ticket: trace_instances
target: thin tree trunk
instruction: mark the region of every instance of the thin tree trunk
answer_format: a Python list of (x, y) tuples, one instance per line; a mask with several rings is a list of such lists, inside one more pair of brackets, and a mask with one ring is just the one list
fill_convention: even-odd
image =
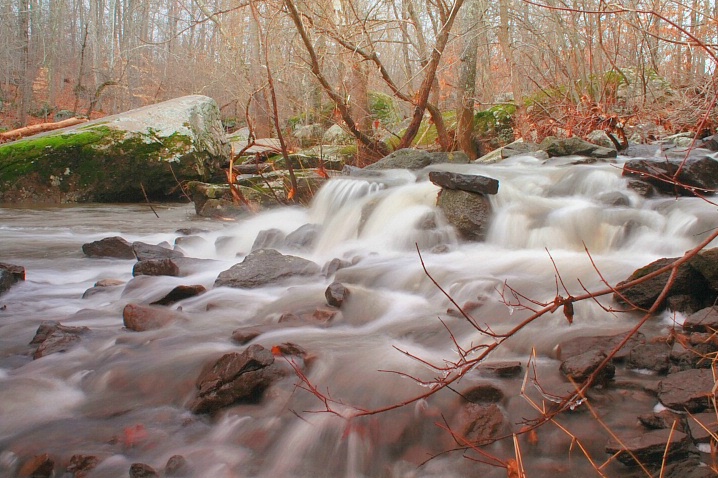
[(456, 141), (458, 148), (466, 153), (472, 160), (477, 158), (480, 153), (473, 139), (474, 123), (474, 106), (476, 91), (477, 58), (479, 42), (478, 27), (483, 10), (483, 0), (468, 0), (465, 12), (461, 22), (461, 34), (463, 34), (463, 47), (460, 55), (457, 106), (457, 126)]

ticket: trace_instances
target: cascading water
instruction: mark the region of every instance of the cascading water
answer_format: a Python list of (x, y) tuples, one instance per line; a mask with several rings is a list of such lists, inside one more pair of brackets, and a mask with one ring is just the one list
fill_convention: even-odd
[[(161, 469), (172, 455), (184, 455), (195, 477), (294, 476), (505, 476), (505, 471), (462, 458), (460, 453), (440, 454), (456, 446), (443, 426), (442, 415), (451, 423), (458, 397), (448, 391), (391, 412), (348, 422), (332, 413), (319, 413), (325, 406), (311, 394), (295, 387), (299, 380), (291, 377), (269, 388), (260, 404), (238, 404), (212, 417), (192, 414), (188, 409), (201, 368), (225, 352), (244, 349), (230, 340), (234, 329), (255, 325), (265, 332), (252, 341), (268, 347), (289, 341), (307, 350), (307, 378), (333, 400), (336, 412), (346, 414), (352, 405), (368, 409), (401, 402), (428, 390), (405, 375), (428, 381), (438, 374), (399, 349), (436, 365), (459, 359), (447, 328), (461, 346), (489, 341), (472, 329), (424, 273), (416, 245), (430, 274), (460, 304), (470, 305), (472, 316), (498, 333), (510, 329), (529, 314), (499, 299), (503, 283), (538, 301), (551, 301), (557, 293), (556, 269), (572, 294), (603, 287), (585, 249), (609, 284), (625, 279), (633, 270), (660, 257), (677, 256), (700, 242), (718, 223), (713, 206), (697, 198), (644, 199), (627, 188), (619, 165), (543, 165), (531, 157), (518, 157), (497, 165), (440, 165), (431, 168), (491, 176), (500, 180), (499, 193), (491, 198), (494, 215), (485, 243), (461, 243), (435, 205), (438, 188), (426, 180), (427, 172), (393, 172), (361, 179), (339, 177), (325, 184), (309, 209), (283, 207), (230, 224), (196, 218), (188, 205), (159, 208), (159, 220), (144, 206), (89, 206), (0, 209), (0, 260), (25, 266), (28, 278), (0, 297), (0, 476), (11, 476), (27, 458), (45, 453), (55, 458), (57, 469), (65, 470), (72, 454), (93, 455), (100, 461), (89, 477), (125, 477), (131, 463), (142, 462)], [(302, 256), (322, 266), (340, 258), (349, 265), (328, 276), (288, 281), (254, 289), (212, 288), (217, 274), (246, 257), (260, 232), (274, 228), (287, 235), (306, 224), (319, 225), (312, 246), (302, 249), (281, 248), (283, 253)], [(576, 303), (574, 324), (569, 327), (560, 311), (523, 330), (496, 351), (490, 358), (526, 361), (533, 347), (537, 352), (540, 371), (557, 369), (553, 348), (568, 337), (625, 331), (635, 322), (630, 316), (609, 314), (594, 302)], [(112, 235), (146, 243), (175, 242), (180, 226), (204, 229), (181, 246), (186, 255), (207, 260), (185, 277), (132, 277), (133, 261), (84, 258), (80, 245)], [(158, 330), (138, 333), (122, 329), (122, 310), (127, 303), (152, 303), (177, 285), (202, 284), (209, 292), (173, 305), (187, 319)], [(553, 429), (536, 446), (522, 448), (532, 476), (554, 476), (558, 469), (575, 477), (592, 472), (585, 460), (569, 460), (571, 440)], [(29, 344), (42, 320), (90, 328), (68, 351), (33, 360)], [(335, 280), (345, 284), (351, 294), (329, 326), (283, 326), (277, 322), (284, 313), (308, 311), (325, 306), (324, 289)], [(500, 383), (507, 396), (503, 406), (511, 418), (536, 416), (519, 395), (519, 380)], [(81, 298), (98, 280), (108, 278), (127, 282)], [(505, 440), (487, 448), (490, 453), (505, 458), (513, 456), (513, 446)], [(459, 390), (479, 380), (471, 373), (454, 386)], [(595, 443), (590, 451), (601, 456), (603, 443)], [(656, 331), (667, 323), (656, 321), (651, 325)]]

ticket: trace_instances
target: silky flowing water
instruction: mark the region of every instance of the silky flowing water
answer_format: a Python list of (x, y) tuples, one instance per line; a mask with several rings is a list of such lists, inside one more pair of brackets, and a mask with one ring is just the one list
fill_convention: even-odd
[[(493, 166), (467, 165), (433, 166), (437, 169), (488, 175), (501, 181), (498, 195), (491, 198), (495, 214), (485, 243), (460, 242), (434, 205), (439, 188), (428, 182), (428, 172), (391, 171), (375, 178), (333, 178), (319, 191), (310, 207), (283, 207), (233, 222), (197, 218), (191, 205), (155, 206), (159, 218), (145, 205), (82, 205), (62, 207), (0, 208), (0, 260), (26, 267), (27, 279), (0, 297), (0, 476), (10, 476), (29, 457), (48, 452), (62, 470), (73, 454), (95, 455), (102, 460), (91, 477), (126, 477), (131, 463), (143, 462), (161, 471), (170, 456), (184, 455), (196, 477), (391, 476), (401, 477), (506, 476), (505, 470), (480, 463), (477, 453), (442, 453), (457, 447), (444, 427), (452, 425), (460, 398), (450, 390), (391, 412), (349, 421), (327, 412), (315, 396), (294, 386), (300, 381), (292, 376), (269, 388), (260, 404), (238, 404), (212, 417), (192, 414), (187, 407), (195, 392), (195, 380), (204, 366), (227, 352), (245, 349), (230, 339), (235, 328), (261, 325), (268, 331), (252, 341), (268, 348), (288, 341), (308, 351), (306, 375), (320, 392), (337, 401), (333, 408), (346, 415), (353, 406), (370, 409), (403, 401), (428, 390), (406, 375), (427, 381), (438, 374), (400, 349), (435, 365), (459, 359), (448, 329), (463, 347), (489, 341), (472, 329), (424, 273), (417, 247), (431, 275), (458, 304), (472, 304), (471, 316), (500, 334), (528, 316), (530, 312), (502, 301), (499, 293), (505, 284), (536, 301), (549, 302), (557, 295), (556, 269), (572, 295), (603, 288), (599, 273), (612, 285), (656, 258), (678, 256), (701, 241), (718, 223), (715, 207), (700, 199), (664, 197), (647, 200), (627, 189), (619, 164), (572, 165), (543, 163), (521, 156)], [(255, 289), (212, 288), (216, 276), (248, 255), (259, 231), (275, 228), (288, 234), (305, 224), (320, 224), (320, 234), (309, 250), (281, 250), (324, 265), (338, 257), (354, 264), (328, 276), (293, 280)], [(517, 360), (526, 365), (533, 349), (537, 371), (546, 389), (563, 393), (571, 388), (557, 373), (556, 344), (576, 336), (613, 334), (628, 330), (638, 317), (606, 312), (594, 301), (576, 303), (574, 325), (569, 325), (561, 312), (545, 316), (506, 342), (488, 360)], [(186, 277), (131, 277), (134, 261), (86, 258), (81, 244), (116, 235), (148, 243), (175, 242), (178, 228), (199, 228), (198, 239), (181, 245), (186, 255), (208, 261)], [(539, 430), (538, 440), (518, 439), (529, 476), (591, 476), (595, 473), (569, 436), (550, 423)], [(123, 328), (122, 311), (127, 303), (151, 303), (178, 285), (203, 284), (209, 292), (174, 305), (188, 319), (156, 331), (133, 333)], [(514, 432), (538, 414), (521, 395), (522, 378), (498, 379), (472, 372), (452, 387), (459, 392), (487, 379), (505, 391), (502, 406)], [(34, 360), (29, 344), (42, 320), (91, 328), (72, 349)], [(352, 294), (329, 326), (277, 326), (281, 314), (325, 307), (324, 291), (333, 280), (343, 283)], [(601, 419), (615, 427), (657, 404), (653, 396), (612, 390), (596, 390), (595, 403), (615, 407)], [(561, 419), (583, 442), (598, 464), (608, 458), (603, 450), (608, 434), (583, 407)], [(511, 439), (485, 447), (487, 452), (504, 460), (515, 456)], [(667, 313), (650, 323), (647, 334), (665, 331), (678, 316)], [(126, 281), (83, 299), (83, 293), (102, 278)], [(606, 467), (612, 477), (628, 472), (620, 464)], [(528, 395), (541, 402), (533, 387)], [(602, 304), (615, 305), (608, 296)]]

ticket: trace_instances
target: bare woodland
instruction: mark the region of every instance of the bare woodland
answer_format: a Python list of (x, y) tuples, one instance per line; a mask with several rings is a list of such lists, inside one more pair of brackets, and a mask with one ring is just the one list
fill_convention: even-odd
[[(0, 6), (0, 127), (10, 129), (32, 123), (52, 121), (59, 109), (88, 116), (110, 114), (187, 94), (205, 94), (216, 99), (225, 118), (244, 124), (247, 110), (257, 136), (272, 136), (276, 125), (335, 121), (348, 129), (370, 156), (382, 156), (394, 148), (410, 146), (426, 113), (436, 127), (438, 148), (462, 149), (475, 158), (479, 152), (473, 138), (473, 112), (508, 104), (517, 106), (514, 136), (580, 135), (605, 126), (608, 117), (629, 125), (650, 125), (666, 133), (685, 130), (710, 130), (714, 125), (703, 117), (714, 107), (718, 1), (693, 0), (689, 2), (634, 0), (617, 4), (602, 1), (460, 0), (315, 0), (4, 0)], [(396, 145), (378, 141), (381, 125), (370, 113), (369, 92), (389, 94), (402, 117), (409, 119)], [(277, 118), (273, 118), (272, 95), (276, 95)]]

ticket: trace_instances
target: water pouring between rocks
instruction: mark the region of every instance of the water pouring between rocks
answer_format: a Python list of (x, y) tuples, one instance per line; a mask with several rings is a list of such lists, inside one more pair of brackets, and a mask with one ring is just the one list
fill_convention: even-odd
[[(394, 170), (363, 178), (335, 178), (322, 187), (309, 208), (283, 207), (230, 223), (197, 218), (189, 206), (159, 207), (159, 220), (146, 206), (108, 205), (0, 209), (0, 259), (25, 266), (28, 277), (0, 297), (0, 476), (14, 476), (28, 470), (34, 461), (50, 460), (56, 476), (123, 477), (152, 468), (161, 476), (224, 477), (425, 477), (506, 476), (506, 471), (473, 452), (444, 452), (460, 447), (447, 429), (481, 441), (517, 432), (539, 415), (520, 394), (526, 373), (540, 382), (541, 392), (528, 380), (527, 394), (549, 408), (552, 396), (566, 394), (572, 386), (561, 373), (558, 346), (584, 336), (609, 336), (630, 330), (639, 315), (609, 313), (594, 301), (576, 302), (572, 326), (559, 309), (519, 332), (488, 357), (487, 364), (503, 363), (508, 368), (477, 368), (439, 394), (386, 413), (349, 420), (339, 416), (399, 403), (424, 393), (437, 372), (423, 362), (441, 365), (459, 359), (454, 339), (462, 348), (494, 340), (476, 332), (423, 271), (417, 245), (429, 274), (479, 322), (497, 333), (505, 332), (531, 314), (500, 295), (505, 285), (536, 301), (551, 302), (557, 293), (556, 269), (572, 295), (606, 287), (596, 269), (612, 285), (660, 257), (677, 257), (700, 242), (718, 223), (715, 207), (697, 198), (645, 198), (628, 188), (619, 164), (551, 165), (523, 155), (496, 165), (439, 165), (413, 173)], [(499, 193), (489, 198), (494, 213), (483, 242), (463, 241), (435, 205), (439, 188), (428, 181), (429, 169), (483, 175), (499, 180)], [(651, 388), (661, 378), (644, 370), (617, 371), (615, 384), (592, 390), (589, 401), (607, 426), (616, 431), (636, 429), (636, 416), (653, 411), (658, 402)], [(592, 476), (596, 473), (566, 433), (550, 424), (518, 438), (528, 476)], [(182, 252), (171, 275), (133, 275), (134, 260), (86, 257), (81, 245), (117, 235), (132, 243), (161, 244)], [(198, 379), (220, 380), (211, 366), (227, 353), (251, 351), (237, 367), (256, 374), (272, 361), (274, 370), (256, 378), (260, 385), (238, 399), (214, 396), (200, 404)], [(270, 261), (268, 250), (312, 262), (302, 273), (258, 279), (258, 270), (230, 280), (225, 272), (251, 255)], [(605, 462), (609, 433), (583, 406), (559, 417), (599, 463)], [(643, 333), (649, 336), (665, 332), (684, 317), (669, 311), (651, 321)], [(151, 314), (162, 306), (168, 315), (153, 315), (144, 331), (124, 327), (123, 313)], [(511, 437), (481, 448), (504, 461), (516, 456)], [(288, 359), (330, 403), (333, 413), (301, 382)], [(60, 322), (45, 331), (52, 342), (29, 345), (44, 321)], [(608, 476), (627, 476), (634, 471), (614, 460), (603, 469)], [(328, 305), (327, 287), (337, 281), (343, 288), (339, 304)], [(161, 302), (179, 286), (195, 286), (194, 293)], [(605, 307), (618, 307), (609, 296), (599, 299)], [(526, 369), (533, 349), (537, 358)]]

